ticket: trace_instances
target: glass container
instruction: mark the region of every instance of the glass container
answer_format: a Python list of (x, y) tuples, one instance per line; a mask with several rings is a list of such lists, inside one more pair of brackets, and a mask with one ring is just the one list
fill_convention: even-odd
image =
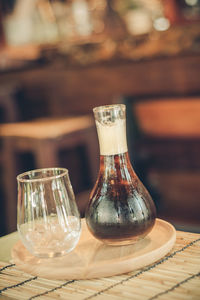
[(18, 199), (17, 226), (19, 235), (24, 245), (33, 255), (43, 258), (54, 257), (63, 255), (73, 250), (78, 243), (81, 231), (81, 225), (79, 213), (76, 203), (68, 172), (68, 170), (63, 168), (48, 168), (29, 171), (17, 176), (18, 186)]
[(97, 107), (93, 109), (97, 129), (100, 151), (100, 167), (98, 177), (95, 185), (91, 193), (89, 203), (86, 210), (86, 219), (87, 225), (90, 231), (96, 238), (109, 245), (125, 245), (134, 243), (140, 239), (145, 237), (151, 230), (154, 224), (156, 215), (156, 211), (154, 203), (150, 195), (142, 183), (137, 176), (132, 167), (129, 158), (126, 135), (126, 107), (121, 103), (116, 105), (109, 105)]

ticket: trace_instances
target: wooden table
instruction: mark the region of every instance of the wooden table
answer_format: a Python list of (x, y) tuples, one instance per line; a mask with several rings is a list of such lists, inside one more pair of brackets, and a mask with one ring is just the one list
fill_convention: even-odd
[(169, 254), (162, 259), (151, 265), (139, 270), (113, 277), (90, 280), (71, 280), (67, 281), (49, 280), (27, 274), (19, 270), (10, 260), (10, 249), (18, 239), (18, 234), (14, 233), (0, 238), (0, 298), (7, 299), (77, 299), (110, 299), (114, 300), (121, 299), (136, 299), (149, 300), (158, 299), (160, 300), (177, 299), (200, 300), (200, 234), (177, 231), (177, 239), (173, 248)]

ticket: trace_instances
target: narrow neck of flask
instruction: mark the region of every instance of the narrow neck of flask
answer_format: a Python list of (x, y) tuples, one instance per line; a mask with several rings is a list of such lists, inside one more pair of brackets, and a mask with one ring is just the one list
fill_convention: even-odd
[(130, 163), (128, 152), (125, 153), (116, 155), (106, 156), (101, 155), (100, 158), (100, 169), (99, 176), (103, 178), (106, 181), (110, 179), (114, 180), (116, 179), (121, 181), (122, 182), (132, 182), (133, 178), (137, 177), (136, 176), (134, 171)]

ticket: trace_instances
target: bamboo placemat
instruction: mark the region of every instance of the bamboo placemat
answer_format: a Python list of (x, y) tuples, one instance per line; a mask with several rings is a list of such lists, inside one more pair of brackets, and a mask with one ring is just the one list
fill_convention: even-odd
[(122, 275), (92, 280), (74, 280), (66, 281), (50, 280), (27, 274), (17, 269), (14, 264), (9, 264), (4, 262), (0, 262), (0, 295), (8, 297), (12, 299), (77, 299), (112, 299), (110, 300), (123, 299), (153, 300), (155, 299), (166, 300), (171, 299), (192, 300), (200, 300), (200, 235), (191, 233), (181, 232), (177, 232), (177, 240), (171, 252), (162, 259), (151, 265), (142, 269)]

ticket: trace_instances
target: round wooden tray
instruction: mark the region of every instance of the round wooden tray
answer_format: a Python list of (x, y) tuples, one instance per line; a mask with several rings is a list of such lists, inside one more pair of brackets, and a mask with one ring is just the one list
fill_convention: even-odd
[(82, 232), (80, 240), (76, 248), (71, 252), (62, 257), (54, 258), (40, 259), (31, 255), (19, 240), (14, 246), (12, 250), (12, 257), (16, 265), (22, 270), (30, 274), (50, 279), (88, 279), (104, 277), (125, 273), (144, 267), (160, 259), (168, 253), (172, 248), (176, 239), (176, 232), (173, 226), (167, 222), (160, 219), (156, 219), (155, 225), (150, 233), (143, 239), (132, 245), (124, 246), (108, 246), (102, 243), (93, 237), (88, 230), (84, 218), (82, 221)]

